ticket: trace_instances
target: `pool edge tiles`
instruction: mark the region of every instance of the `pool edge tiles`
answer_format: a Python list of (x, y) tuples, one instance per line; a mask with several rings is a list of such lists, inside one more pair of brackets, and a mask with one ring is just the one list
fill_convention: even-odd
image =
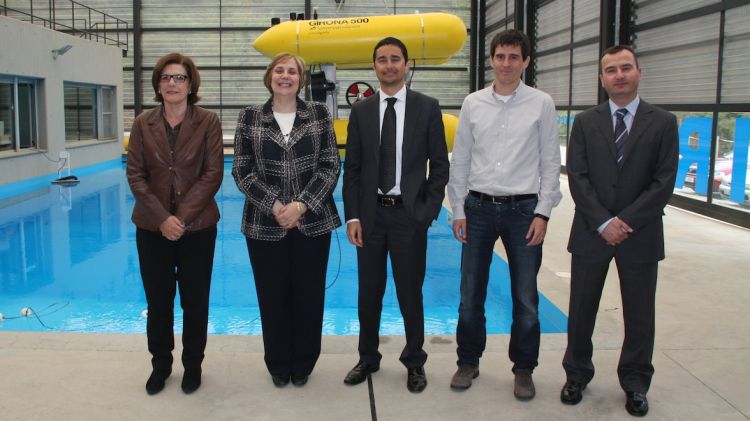
[[(43, 188), (51, 186), (53, 181), (59, 178), (56, 172), (47, 175), (31, 178), (2, 185), (0, 185), (0, 200), (11, 198), (15, 196), (22, 195)], [(121, 158), (114, 159), (93, 164), (77, 168), (71, 170), (71, 175), (82, 177), (90, 175), (99, 172), (121, 167), (123, 162)]]

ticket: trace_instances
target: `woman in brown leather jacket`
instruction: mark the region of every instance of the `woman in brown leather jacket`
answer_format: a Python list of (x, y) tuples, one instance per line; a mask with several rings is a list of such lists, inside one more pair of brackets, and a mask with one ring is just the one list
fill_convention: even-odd
[(133, 124), (128, 147), (127, 178), (136, 201), (131, 219), (137, 227), (136, 237), (141, 273), (148, 306), (147, 333), (149, 351), (152, 355), (152, 373), (146, 384), (147, 394), (161, 392), (172, 370), (174, 341), (173, 326), (173, 312), (175, 293), (178, 286), (183, 310), (183, 345), (182, 360), (184, 371), (181, 387), (185, 393), (192, 393), (201, 386), (201, 369), (207, 337), (209, 294), (219, 211), (214, 197), (223, 179), (223, 141), (220, 121), (216, 114), (194, 105), (199, 99), (200, 75), (191, 58), (171, 52), (160, 59), (153, 70), (152, 79), (156, 99), (161, 105), (138, 116)]
[(264, 82), (272, 96), (265, 104), (247, 107), (240, 114), (235, 136), (235, 152), (232, 172), (239, 189), (246, 197), (242, 224), (255, 281), (261, 316), (266, 364), (276, 387), (284, 387), (291, 380), (297, 387), (305, 384), (320, 355), (326, 273), (332, 231), (342, 224), (332, 197), (332, 192), (338, 180), (340, 161), (330, 115), (324, 104), (303, 101), (297, 97), (305, 81), (305, 65), (301, 58), (283, 52), (275, 57), (266, 70)]

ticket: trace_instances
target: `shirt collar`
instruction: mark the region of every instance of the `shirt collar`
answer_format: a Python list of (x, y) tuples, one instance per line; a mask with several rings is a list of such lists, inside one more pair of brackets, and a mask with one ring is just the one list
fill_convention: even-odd
[(635, 116), (638, 107), (640, 102), (640, 98), (637, 94), (636, 97), (628, 104), (624, 107), (620, 107), (614, 103), (610, 98), (609, 103), (611, 115), (613, 116), (618, 109), (622, 108), (626, 108), (631, 116)]
[[(516, 96), (517, 94), (522, 93), (526, 86), (523, 80), (520, 80), (519, 84), (518, 85), (515, 90), (511, 93), (510, 97), (512, 98)], [(494, 80), (492, 84), (490, 87), (490, 94), (493, 99), (497, 101), (501, 100), (501, 95), (497, 94), (494, 88), (495, 84)]]
[[(407, 90), (405, 84), (396, 94), (392, 96), (396, 98), (398, 103), (398, 101), (406, 102), (405, 101), (406, 96), (406, 92)], [(391, 97), (386, 94), (381, 90), (379, 90), (380, 96), (380, 103), (385, 102), (386, 99)]]

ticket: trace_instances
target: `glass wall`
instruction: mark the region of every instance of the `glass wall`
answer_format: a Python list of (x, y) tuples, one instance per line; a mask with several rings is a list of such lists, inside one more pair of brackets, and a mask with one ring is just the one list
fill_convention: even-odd
[(750, 210), (750, 178), (748, 174), (750, 170), (750, 162), (748, 158), (750, 150), (750, 112), (729, 112), (719, 113), (718, 130), (719, 135), (717, 139), (719, 153), (715, 165), (714, 173), (719, 177), (718, 189), (714, 191), (715, 196), (714, 203), (718, 205), (746, 211)]
[(747, 220), (748, 207), (748, 139), (750, 135), (750, 62), (746, 53), (750, 47), (750, 28), (746, 23), (750, 6), (732, 2), (664, 0), (659, 2), (636, 1), (637, 12), (633, 27), (634, 43), (644, 74), (639, 93), (647, 100), (671, 111), (678, 116), (680, 157), (674, 194), (696, 201), (697, 210), (704, 209), (715, 214), (717, 207), (734, 220)]

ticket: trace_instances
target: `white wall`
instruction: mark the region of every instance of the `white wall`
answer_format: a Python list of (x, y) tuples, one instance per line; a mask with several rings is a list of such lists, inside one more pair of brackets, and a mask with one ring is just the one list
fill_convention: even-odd
[[(38, 149), (26, 149), (0, 152), (0, 185), (56, 172), (58, 164), (47, 159), (40, 151), (45, 151), (50, 158), (57, 159), (60, 151), (66, 150), (70, 153), (71, 167), (76, 168), (116, 158), (123, 152), (122, 54), (119, 48), (65, 34), (11, 18), (0, 16), (0, 75), (34, 78), (39, 80), (37, 96)], [(117, 139), (65, 143), (64, 110), (64, 82), (75, 82), (116, 87)], [(54, 60), (50, 51), (68, 44), (74, 47), (65, 54)]]

